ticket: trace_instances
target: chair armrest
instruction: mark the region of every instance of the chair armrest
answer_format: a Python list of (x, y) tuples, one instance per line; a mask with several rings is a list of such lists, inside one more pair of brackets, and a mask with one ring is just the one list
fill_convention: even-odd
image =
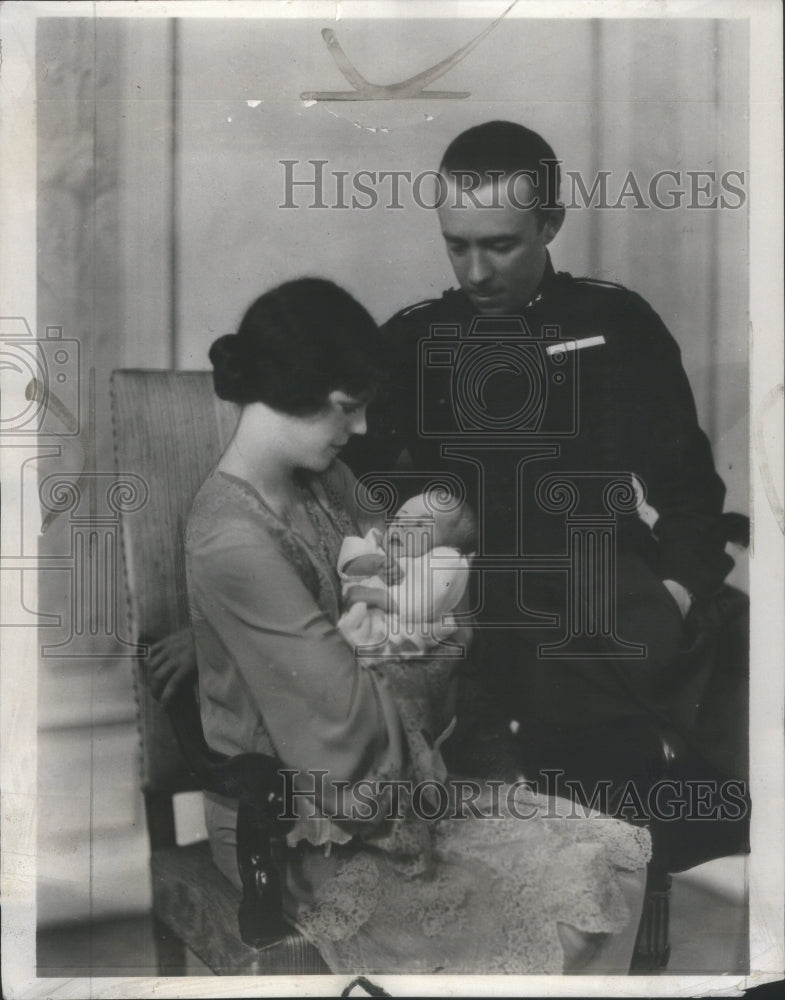
[[(280, 764), (275, 757), (260, 753), (246, 753), (231, 757), (217, 752), (208, 746), (203, 730), (195, 683), (185, 683), (175, 694), (166, 709), (182, 753), (189, 768), (203, 789), (237, 799), (270, 801), (270, 808), (278, 806), (278, 813), (283, 812), (282, 780), (279, 771)], [(274, 799), (269, 799), (272, 792)]]
[(237, 860), (242, 886), (242, 896), (238, 914), (240, 936), (245, 944), (257, 948), (272, 946), (292, 932), (283, 917), (282, 872), (286, 854), (285, 831), (292, 821), (281, 819), (284, 812), (284, 786), (277, 759), (261, 753), (247, 753), (230, 757), (212, 750), (207, 744), (202, 726), (195, 684), (183, 684), (168, 704), (167, 711), (186, 763), (203, 789), (239, 800), (237, 826)]
[(286, 844), (281, 823), (270, 814), (269, 801), (240, 798), (237, 825), (237, 859), (243, 890), (238, 916), (240, 935), (245, 944), (257, 948), (273, 945), (292, 932), (283, 915), (283, 880), (282, 873), (285, 869)]

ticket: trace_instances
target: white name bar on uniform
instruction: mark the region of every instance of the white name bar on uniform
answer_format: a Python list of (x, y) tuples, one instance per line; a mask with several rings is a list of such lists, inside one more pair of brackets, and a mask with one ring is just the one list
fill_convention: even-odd
[(574, 340), (551, 344), (546, 349), (547, 355), (553, 355), (569, 351), (574, 351), (607, 343), (603, 335), (599, 335), (579, 340)]

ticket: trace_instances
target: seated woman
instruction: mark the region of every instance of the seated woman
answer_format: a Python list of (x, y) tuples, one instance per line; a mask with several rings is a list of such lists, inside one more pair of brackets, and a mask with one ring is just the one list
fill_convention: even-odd
[[(650, 851), (647, 832), (597, 814), (577, 815), (571, 804), (498, 782), (477, 788), (449, 782), (437, 746), (452, 716), (452, 677), (442, 658), (430, 668), (428, 657), (356, 657), (352, 632), (340, 631), (341, 587), (336, 567), (342, 540), (368, 531), (356, 501), (353, 476), (337, 457), (351, 435), (365, 432), (365, 407), (384, 365), (379, 331), (367, 312), (349, 294), (326, 280), (300, 279), (271, 290), (251, 305), (236, 334), (220, 338), (211, 348), (216, 393), (242, 406), (235, 435), (195, 499), (187, 528), (186, 559), (190, 611), (196, 646), (203, 725), (208, 743), (222, 753), (264, 752), (295, 772), (293, 805), (298, 817), (288, 837), (285, 907), (290, 920), (314, 942), (333, 972), (461, 974), (628, 971), (643, 893), (643, 871)], [(215, 863), (239, 887), (235, 853), (236, 802), (212, 796), (206, 802), (206, 822)]]

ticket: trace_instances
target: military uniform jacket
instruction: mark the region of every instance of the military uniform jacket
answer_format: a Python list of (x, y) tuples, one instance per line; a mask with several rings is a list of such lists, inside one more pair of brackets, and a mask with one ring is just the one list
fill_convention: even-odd
[(454, 290), (398, 313), (384, 327), (388, 352), (388, 377), (368, 411), (369, 434), (352, 442), (344, 457), (356, 473), (390, 470), (404, 450), (414, 469), (424, 473), (453, 472), (465, 484), (470, 500), (479, 505), (481, 552), (544, 555), (565, 553), (565, 510), (544, 487), (556, 485), (554, 477), (570, 480), (579, 493), (571, 513), (606, 514), (602, 492), (614, 473), (637, 478), (658, 518), (652, 529), (633, 511), (616, 515), (618, 546), (640, 553), (660, 578), (677, 580), (698, 599), (715, 594), (733, 563), (725, 553), (721, 517), (725, 488), (715, 470), (709, 441), (699, 426), (694, 402), (677, 344), (657, 314), (640, 296), (620, 286), (556, 273), (549, 262), (538, 292), (516, 321), (479, 316), (465, 294)]

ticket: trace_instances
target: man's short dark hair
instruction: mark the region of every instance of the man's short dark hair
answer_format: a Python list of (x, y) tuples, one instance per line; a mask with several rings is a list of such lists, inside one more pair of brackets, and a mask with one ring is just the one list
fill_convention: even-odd
[(439, 171), (443, 176), (467, 174), (478, 176), (481, 184), (495, 178), (523, 175), (529, 178), (534, 189), (538, 210), (547, 212), (558, 208), (560, 177), (559, 163), (551, 146), (537, 133), (517, 123), (497, 120), (475, 126), (463, 132), (450, 143), (442, 159)]

